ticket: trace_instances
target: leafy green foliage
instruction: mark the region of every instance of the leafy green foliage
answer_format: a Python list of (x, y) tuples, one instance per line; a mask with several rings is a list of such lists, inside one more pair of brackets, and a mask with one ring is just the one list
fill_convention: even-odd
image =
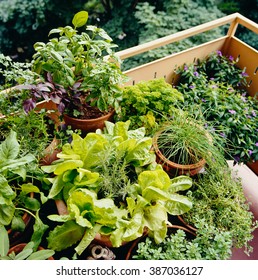
[[(17, 140), (16, 132), (10, 130), (10, 133), (5, 140), (0, 143), (0, 180), (1, 184), (0, 193), (0, 205), (1, 203), (0, 212), (0, 224), (7, 226), (12, 223), (12, 226), (21, 228), (20, 224), (17, 226), (17, 219), (18, 213), (15, 213), (16, 209), (21, 210), (19, 207), (32, 210), (38, 210), (40, 206), (39, 202), (34, 198), (28, 198), (27, 195), (32, 192), (40, 193), (39, 188), (31, 184), (26, 184), (24, 183), (29, 173), (30, 168), (27, 166), (35, 164), (35, 157), (31, 154), (26, 154), (24, 155), (20, 154), (20, 146)], [(12, 222), (14, 218), (14, 224)]]
[[(152, 143), (151, 138), (144, 136), (145, 132), (143, 128), (136, 130), (129, 130), (130, 121), (125, 123), (121, 122), (114, 124), (110, 122), (106, 122), (106, 132), (88, 133), (85, 138), (81, 138), (78, 134), (73, 134), (73, 140), (71, 144), (67, 143), (62, 147), (62, 153), (57, 154), (61, 160), (54, 165), (41, 167), (44, 171), (49, 173), (53, 172), (57, 175), (54, 179), (53, 185), (50, 191), (49, 197), (52, 198), (58, 194), (63, 188), (66, 182), (71, 182), (78, 186), (83, 185), (87, 185), (93, 188), (101, 188), (102, 195), (107, 196), (119, 196), (126, 194), (126, 190), (129, 180), (126, 175), (130, 173), (133, 179), (137, 173), (137, 168), (142, 168), (151, 164), (155, 163), (155, 156), (150, 150)], [(117, 171), (115, 179), (113, 171)], [(77, 168), (77, 172), (71, 171)], [(122, 176), (117, 176), (118, 173)]]
[[(24, 246), (22, 250), (20, 252), (16, 253), (12, 250), (14, 248), (10, 248), (9, 238), (8, 237), (8, 233), (4, 226), (0, 225), (0, 233), (1, 237), (0, 248), (0, 260), (45, 260), (54, 255), (55, 252), (53, 250), (45, 249), (44, 249), (37, 251), (34, 249), (35, 245), (33, 241), (31, 241)], [(11, 250), (12, 251), (10, 253), (9, 250)]]
[(230, 233), (233, 243), (236, 248), (246, 248), (247, 253), (253, 249), (249, 245), (249, 243), (253, 238), (252, 232), (256, 226), (253, 220), (253, 215), (250, 210), (243, 192), (241, 181), (240, 179), (236, 180), (232, 180), (230, 168), (220, 168), (216, 171), (207, 169), (206, 174), (201, 174), (193, 183), (193, 188), (187, 192), (187, 196), (193, 201), (193, 206), (189, 212), (184, 214), (183, 216), (186, 222), (192, 225), (198, 225), (199, 221), (202, 220), (209, 225), (215, 226), (217, 230), (221, 232), (225, 231)]
[(64, 249), (64, 246), (68, 247), (72, 245), (83, 237), (84, 231), (84, 229), (74, 221), (68, 221), (62, 225), (55, 227), (55, 229), (51, 232), (50, 233), (48, 237), (48, 246), (54, 250), (58, 251)]
[[(148, 228), (148, 234), (154, 238), (157, 243), (161, 242), (166, 236), (166, 225), (168, 221), (168, 212), (172, 215), (182, 214), (191, 208), (191, 202), (185, 197), (176, 192), (186, 190), (192, 186), (191, 178), (184, 176), (171, 180), (165, 171), (155, 161), (155, 156), (151, 150), (152, 139), (145, 136), (144, 128), (129, 130), (130, 121), (114, 123), (107, 122), (105, 131), (98, 130), (94, 133), (88, 133), (84, 139), (76, 134), (73, 135), (73, 141), (64, 145), (62, 151), (58, 156), (60, 160), (49, 166), (42, 166), (43, 171), (54, 175), (47, 180), (52, 184), (48, 198), (63, 197), (67, 203), (68, 215), (52, 215), (48, 217), (52, 220), (65, 223), (49, 234), (49, 246), (55, 246), (59, 234), (64, 235), (72, 229), (74, 225), (71, 221), (76, 222), (77, 227), (80, 226), (84, 232), (83, 237), (76, 235), (78, 244), (75, 249), (77, 253), (81, 254), (93, 239), (97, 232), (104, 235), (108, 235), (114, 247), (119, 247), (123, 241), (131, 241), (142, 235), (146, 228)], [(72, 245), (77, 241), (68, 239), (64, 242), (60, 242), (55, 249), (61, 250)]]
[(24, 111), (18, 113), (12, 114), (8, 114), (0, 120), (0, 139), (4, 139), (11, 129), (16, 132), (20, 147), (20, 151), (24, 154), (29, 153), (33, 154), (38, 161), (43, 157), (46, 147), (49, 145), (55, 134), (55, 129), (53, 121), (49, 118), (45, 110), (38, 112), (34, 111), (30, 111), (27, 115)]
[[(29, 0), (2, 0), (0, 4), (0, 48), (3, 53), (17, 57), (22, 61), (29, 60), (34, 53), (33, 44), (38, 41), (46, 42), (48, 39), (48, 31), (57, 26), (63, 26), (69, 23), (74, 13), (83, 10), (88, 10), (90, 15), (89, 21), (107, 30), (118, 46), (120, 50), (137, 45), (146, 40), (151, 40), (155, 35), (159, 36), (170, 34), (201, 23), (207, 22), (211, 19), (218, 18), (225, 14), (229, 14), (236, 11), (257, 22), (257, 0), (243, 1), (231, 1), (227, 0), (223, 1), (183, 0), (172, 1), (166, 0), (131, 1), (125, 0), (105, 0), (107, 1), (93, 0), (89, 1), (79, 0), (75, 2), (70, 0), (66, 1), (66, 5), (60, 5), (60, 0), (36, 0), (32, 2)], [(133, 61), (130, 60), (124, 65), (127, 69), (137, 65), (137, 60), (144, 62), (147, 59), (152, 59), (163, 55), (167, 55), (167, 50), (160, 49), (149, 53), (143, 57), (140, 56)], [(239, 35), (243, 40), (256, 47), (255, 34), (249, 33), (244, 28)], [(177, 44), (169, 48), (177, 51), (199, 41), (203, 41), (201, 37), (197, 37), (190, 41), (182, 41), (177, 48)], [(203, 36), (209, 36), (212, 34), (206, 34)], [(163, 15), (166, 20), (161, 19)], [(180, 13), (181, 17), (177, 16)]]
[[(156, 10), (154, 4), (153, 6), (147, 2), (139, 3), (136, 7), (135, 16), (140, 25), (138, 33), (138, 44), (140, 44), (154, 40), (164, 36), (172, 34), (209, 21), (223, 16), (223, 14), (216, 6), (214, 1), (203, 1), (181, 0), (177, 0), (175, 1), (163, 1), (163, 8), (160, 10)], [(223, 34), (223, 29), (220, 28), (189, 38), (185, 40), (156, 49), (126, 60), (124, 64), (126, 69), (131, 68), (168, 55), (208, 41), (217, 38)]]
[(25, 63), (19, 62), (15, 62), (11, 57), (3, 55), (4, 54), (0, 53), (0, 72), (1, 70), (0, 77), (0, 90), (5, 89), (13, 86), (17, 84), (27, 83), (31, 82), (35, 80), (37, 76), (37, 74), (31, 71), (31, 63), (27, 62)]
[(132, 128), (136, 128), (144, 126), (148, 135), (150, 135), (156, 129), (157, 125), (171, 116), (172, 116), (178, 103), (183, 103), (183, 95), (169, 84), (165, 82), (164, 78), (159, 79), (155, 79), (147, 81), (142, 81), (134, 85), (129, 86), (125, 86), (123, 89), (122, 99), (120, 103), (121, 108), (121, 112), (117, 112), (116, 120), (123, 121), (130, 120)]
[(231, 255), (232, 239), (229, 232), (221, 232), (216, 227), (207, 225), (203, 222), (200, 222), (196, 237), (189, 237), (185, 231), (181, 229), (177, 229), (175, 232), (171, 232), (165, 239), (163, 242), (157, 245), (148, 236), (145, 241), (139, 243), (136, 253), (133, 255), (133, 259), (142, 260), (227, 260)]
[(67, 24), (70, 20), (74, 13), (82, 9), (85, 2), (84, 0), (79, 0), (75, 2), (70, 0), (66, 1), (66, 5), (62, 5), (59, 0), (37, 0), (33, 1), (27, 0), (4, 0), (0, 2), (0, 36), (1, 34), (0, 47), (1, 51), (5, 54), (13, 57), (19, 61), (31, 60), (31, 57), (34, 52), (33, 47), (34, 43), (38, 41), (47, 41), (48, 37), (48, 33), (50, 29), (63, 24)]
[(118, 111), (118, 100), (122, 94), (121, 86), (128, 78), (123, 74), (119, 66), (119, 60), (115, 55), (113, 49), (117, 47), (112, 41), (111, 37), (101, 28), (91, 25), (86, 26), (85, 31), (79, 32), (76, 27), (87, 22), (88, 17), (88, 13), (82, 11), (74, 15), (73, 19), (74, 27), (70, 26), (55, 28), (50, 31), (50, 35), (58, 35), (46, 43), (42, 42), (36, 42), (35, 47), (36, 52), (33, 56), (32, 66), (33, 70), (43, 77), (47, 76), (47, 83), (42, 87), (35, 90), (35, 86), (31, 88), (31, 97), (28, 101), (29, 107), (33, 107), (38, 99), (50, 99), (57, 104), (60, 112), (64, 112), (71, 116), (85, 118), (84, 113), (92, 106), (96, 106), (101, 112), (108, 112), (111, 107)]
[(240, 69), (236, 67), (236, 61), (232, 56), (226, 57), (219, 52), (210, 54), (205, 60), (190, 65), (186, 65), (179, 69), (180, 79), (176, 87), (181, 92), (184, 94), (184, 102), (182, 108), (194, 115), (206, 119), (217, 131), (226, 140), (222, 144), (226, 151), (225, 156), (230, 159), (234, 158), (235, 162), (247, 162), (258, 159), (258, 144), (257, 140), (258, 122), (258, 104), (255, 98), (248, 96), (246, 89), (246, 78), (247, 74), (244, 69)]

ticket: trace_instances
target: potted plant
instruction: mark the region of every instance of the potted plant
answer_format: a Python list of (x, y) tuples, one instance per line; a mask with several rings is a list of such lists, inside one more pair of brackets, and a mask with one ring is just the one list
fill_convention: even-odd
[(197, 178), (193, 182), (193, 187), (184, 194), (190, 198), (193, 203), (193, 206), (189, 212), (182, 215), (183, 218), (186, 223), (196, 228), (197, 233), (201, 228), (197, 228), (200, 220), (206, 223), (208, 227), (211, 226), (215, 227), (218, 231), (223, 232), (225, 231), (229, 233), (232, 239), (232, 246), (236, 248), (243, 248), (248, 255), (253, 250), (249, 243), (253, 238), (252, 234), (257, 225), (257, 223), (252, 212), (243, 191), (241, 179), (236, 177), (234, 180), (232, 177), (232, 172), (228, 166), (217, 166), (217, 169), (213, 168), (213, 169), (206, 168), (206, 172), (202, 174), (198, 174)]
[(146, 81), (141, 81), (137, 84), (124, 86), (123, 89), (121, 102), (120, 100), (121, 109), (117, 115), (116, 113), (115, 120), (118, 121), (123, 121), (130, 120), (132, 129), (135, 129), (139, 127), (144, 126), (146, 130), (146, 135), (153, 135), (158, 125), (165, 120), (174, 114), (175, 108), (179, 106), (178, 103), (182, 104), (184, 100), (182, 94), (176, 89), (171, 86), (171, 84), (167, 83), (164, 78), (159, 78)]
[(226, 163), (225, 162), (224, 158), (220, 151), (216, 135), (212, 134), (202, 121), (193, 118), (185, 112), (181, 110), (177, 110), (169, 120), (160, 125), (153, 137), (153, 148), (157, 158), (157, 162), (161, 164), (166, 171), (172, 176), (183, 174), (187, 174), (193, 176), (201, 171), (206, 163), (209, 165), (220, 164)]
[(225, 260), (231, 258), (232, 238), (229, 232), (219, 230), (215, 227), (200, 220), (199, 222), (198, 229), (195, 236), (185, 228), (180, 226), (174, 226), (167, 237), (159, 245), (155, 244), (148, 236), (146, 239), (139, 242), (133, 252), (131, 258), (138, 260)]
[[(25, 111), (28, 111), (36, 106), (36, 102), (43, 99), (47, 101), (52, 100), (57, 106), (59, 111), (64, 118), (64, 122), (72, 121), (71, 126), (75, 129), (94, 131), (98, 128), (104, 128), (104, 121), (110, 118), (114, 113), (114, 111), (119, 109), (118, 101), (121, 97), (122, 91), (121, 87), (127, 78), (122, 72), (119, 65), (119, 61), (113, 50), (117, 46), (111, 42), (113, 41), (103, 29), (91, 25), (87, 26), (85, 31), (79, 32), (78, 28), (83, 27), (86, 23), (88, 18), (88, 14), (85, 10), (75, 14), (72, 22), (74, 26), (67, 26), (54, 29), (50, 31), (49, 36), (57, 34), (57, 37), (51, 38), (48, 43), (38, 42), (34, 45), (36, 53), (33, 55), (32, 66), (33, 71), (41, 75), (41, 80), (35, 85), (22, 85), (18, 89), (30, 89), (30, 98), (25, 101), (24, 106)], [(99, 119), (100, 124), (95, 127), (91, 123), (93, 119)], [(87, 128), (82, 128), (85, 121)], [(78, 125), (74, 122), (78, 118)]]
[[(31, 216), (36, 217), (32, 212), (37, 212), (40, 208), (41, 202), (46, 201), (43, 193), (37, 185), (43, 173), (38, 166), (35, 157), (31, 154), (23, 154), (20, 149), (20, 145), (17, 140), (16, 134), (14, 131), (10, 131), (5, 140), (0, 143), (0, 179), (1, 183), (0, 196), (1, 205), (0, 210), (0, 224), (6, 227), (10, 235), (11, 242), (16, 242), (16, 238), (20, 237), (21, 233), (26, 230), (26, 225), (30, 219)], [(39, 197), (35, 197), (37, 193)]]
[(227, 152), (225, 155), (227, 159), (234, 159), (234, 163), (247, 163), (249, 164), (258, 160), (258, 143), (257, 139), (258, 123), (258, 103), (256, 98), (248, 95), (247, 88), (247, 75), (244, 69), (240, 69), (236, 66), (237, 60), (230, 56), (223, 56), (221, 52), (217, 51), (212, 53), (203, 60), (199, 60), (192, 64), (185, 65), (177, 70), (180, 77), (176, 87), (184, 96), (184, 101), (181, 108), (189, 112), (196, 117), (200, 116), (208, 122), (212, 122), (213, 127), (225, 138), (223, 145)]
[(44, 162), (50, 162), (51, 153), (53, 152), (54, 148), (58, 145), (56, 137), (57, 133), (57, 126), (53, 120), (49, 116), (49, 111), (41, 109), (43, 110), (31, 111), (27, 114), (22, 111), (6, 115), (0, 119), (0, 139), (4, 140), (6, 136), (11, 130), (15, 132), (20, 146), (20, 150), (24, 153), (28, 153), (33, 154), (36, 160)]
[[(144, 136), (145, 132), (144, 127), (134, 130), (129, 130), (130, 121), (114, 123), (106, 122), (106, 131), (98, 130), (94, 133), (88, 133), (84, 139), (74, 133), (72, 143), (63, 145), (62, 152), (57, 156), (61, 159), (49, 166), (41, 167), (46, 172), (53, 175), (49, 177), (50, 187), (48, 198), (63, 199), (68, 208), (66, 214), (48, 216), (51, 220), (63, 223), (54, 228), (49, 234), (47, 239), (49, 248), (59, 251), (75, 244), (75, 249), (78, 254), (82, 253), (98, 234), (109, 239), (108, 246), (119, 247), (125, 242), (132, 241), (146, 232), (158, 243), (165, 238), (167, 230), (168, 214), (174, 215), (188, 211), (191, 207), (191, 201), (176, 192), (191, 188), (191, 179), (186, 176), (170, 179), (166, 172), (155, 161), (155, 154), (151, 151), (152, 139)], [(72, 230), (73, 236), (69, 235)]]
[(0, 260), (47, 260), (45, 259), (53, 260), (53, 256), (55, 252), (53, 250), (45, 249), (44, 248), (40, 246), (37, 248), (35, 248), (35, 244), (32, 240), (28, 243), (21, 243), (16, 245), (12, 247), (10, 247), (10, 243), (8, 233), (5, 227), (1, 225), (0, 226), (0, 233), (1, 237), (0, 248)]

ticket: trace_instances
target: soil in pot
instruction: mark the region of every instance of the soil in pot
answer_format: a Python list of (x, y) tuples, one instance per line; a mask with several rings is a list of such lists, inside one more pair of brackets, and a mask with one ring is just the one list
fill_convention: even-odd
[(109, 112), (108, 113), (99, 115), (100, 114), (95, 115), (98, 117), (92, 118), (85, 118), (81, 119), (72, 117), (65, 114), (63, 116), (65, 124), (69, 126), (74, 130), (81, 130), (84, 135), (89, 132), (94, 132), (98, 129), (102, 129), (105, 125), (105, 121), (111, 121), (114, 115), (115, 111), (113, 110)]

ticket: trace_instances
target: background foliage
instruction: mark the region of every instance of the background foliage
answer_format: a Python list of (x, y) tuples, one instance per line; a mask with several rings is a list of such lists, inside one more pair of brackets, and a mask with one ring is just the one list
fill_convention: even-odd
[[(136, 45), (191, 27), (234, 12), (238, 12), (257, 22), (258, 18), (257, 10), (258, 6), (258, 0), (182, 0), (88, 0), (67, 1), (57, 0), (0, 0), (0, 53), (7, 55), (18, 61), (29, 61), (34, 51), (33, 44), (38, 41), (47, 41), (48, 31), (53, 28), (70, 24), (74, 14), (80, 10), (84, 9), (89, 11), (91, 23), (103, 27), (110, 35), (118, 45), (120, 49), (124, 49)], [(220, 29), (202, 36), (196, 36), (190, 40), (185, 40), (179, 43), (173, 44), (147, 53), (125, 62), (126, 68), (131, 68), (139, 63), (143, 63), (163, 56), (169, 53), (180, 50), (207, 40), (212, 36), (216, 36), (224, 31)], [(241, 38), (253, 46), (258, 47), (254, 35), (243, 29), (239, 31)]]

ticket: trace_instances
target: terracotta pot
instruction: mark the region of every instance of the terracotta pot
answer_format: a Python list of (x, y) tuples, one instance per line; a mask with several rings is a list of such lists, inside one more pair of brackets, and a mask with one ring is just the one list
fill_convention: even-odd
[[(8, 255), (13, 252), (17, 255), (17, 254), (21, 252), (27, 244), (28, 243), (21, 243), (19, 244), (18, 244), (10, 248), (8, 252)], [(39, 245), (38, 250), (44, 250), (44, 248), (40, 246)], [(48, 260), (54, 260), (54, 258), (53, 257), (49, 257)]]
[(47, 110), (47, 114), (54, 122), (57, 127), (60, 123), (60, 112), (59, 114), (57, 106), (53, 101), (49, 100), (51, 101), (42, 101), (37, 103), (36, 106), (35, 110), (38, 111), (43, 110), (41, 109)]
[(257, 176), (258, 174), (258, 161), (254, 161), (254, 162), (247, 163), (247, 165)]
[(159, 133), (158, 133), (154, 135), (153, 140), (153, 149), (156, 155), (156, 161), (162, 165), (164, 170), (172, 177), (180, 175), (186, 175), (193, 176), (197, 174), (204, 168), (206, 161), (203, 159), (198, 162), (194, 164), (184, 165), (173, 162), (169, 160), (163, 155), (158, 146), (157, 141)]
[(43, 156), (40, 160), (40, 164), (43, 165), (50, 165), (53, 161), (58, 159), (57, 154), (62, 150), (58, 148), (58, 146), (60, 143), (60, 142), (57, 138), (53, 138), (52, 142), (49, 145), (44, 151)]
[(83, 132), (87, 133), (88, 132), (94, 132), (98, 129), (100, 129), (104, 128), (105, 125), (105, 121), (107, 121), (111, 120), (115, 112), (113, 109), (112, 111), (101, 117), (94, 119), (79, 119), (71, 117), (65, 114), (62, 116), (64, 117), (64, 121), (66, 124), (71, 126), (73, 130), (78, 129), (79, 129)]

